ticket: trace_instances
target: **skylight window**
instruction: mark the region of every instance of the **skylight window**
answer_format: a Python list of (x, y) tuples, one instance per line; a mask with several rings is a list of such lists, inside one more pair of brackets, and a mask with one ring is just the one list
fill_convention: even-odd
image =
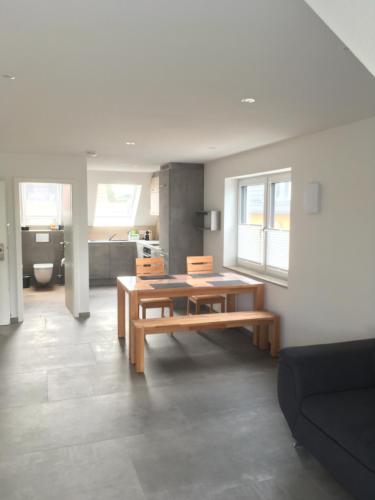
[(94, 220), (94, 226), (99, 227), (124, 227), (134, 225), (135, 218), (138, 208), (141, 191), (141, 185), (121, 184), (98, 184), (97, 189), (96, 204)]

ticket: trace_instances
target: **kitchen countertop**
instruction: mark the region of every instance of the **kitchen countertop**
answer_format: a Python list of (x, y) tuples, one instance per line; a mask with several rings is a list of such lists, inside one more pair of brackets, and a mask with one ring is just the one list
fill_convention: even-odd
[(136, 243), (136, 241), (126, 240), (88, 240), (88, 243), (108, 243), (108, 244), (115, 243)]
[(119, 240), (113, 239), (115, 240), (88, 240), (89, 245), (90, 244), (101, 243), (106, 243), (110, 244), (115, 243), (134, 243), (139, 244), (143, 246), (147, 246), (153, 248), (158, 248), (159, 246), (159, 241), (157, 240)]
[(158, 240), (139, 240), (135, 242), (143, 246), (143, 247), (156, 248), (156, 249), (160, 248)]

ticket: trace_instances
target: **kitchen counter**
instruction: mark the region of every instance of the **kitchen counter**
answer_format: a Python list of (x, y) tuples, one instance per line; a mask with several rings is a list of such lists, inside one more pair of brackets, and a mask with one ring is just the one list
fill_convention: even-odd
[(88, 243), (91, 244), (110, 244), (115, 243), (119, 244), (136, 243), (136, 241), (126, 240), (88, 240)]
[(140, 245), (154, 248), (159, 246), (159, 241), (157, 240), (88, 240), (89, 245), (90, 244), (110, 244), (114, 243), (121, 244), (140, 244)]
[(130, 276), (135, 274), (135, 260), (137, 256), (138, 246), (136, 241), (122, 240), (97, 240), (95, 241), (89, 241), (89, 270), (90, 286), (102, 286), (115, 285), (117, 276)]

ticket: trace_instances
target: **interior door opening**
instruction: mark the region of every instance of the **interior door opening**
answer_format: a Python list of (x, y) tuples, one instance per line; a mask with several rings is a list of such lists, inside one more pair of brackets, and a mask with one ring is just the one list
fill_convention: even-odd
[(74, 282), (72, 212), (72, 184), (49, 182), (29, 181), (19, 183), (20, 214), (22, 257), (22, 274), (24, 321), (28, 319), (29, 313), (35, 318), (36, 314), (53, 310), (57, 315), (67, 307), (71, 313), (75, 315), (74, 300)]
[(4, 181), (0, 181), (0, 298), (1, 296), (0, 305), (0, 325), (7, 325), (10, 321), (10, 306), (9, 273), (9, 263), (8, 240), (8, 226), (6, 198), (6, 189)]

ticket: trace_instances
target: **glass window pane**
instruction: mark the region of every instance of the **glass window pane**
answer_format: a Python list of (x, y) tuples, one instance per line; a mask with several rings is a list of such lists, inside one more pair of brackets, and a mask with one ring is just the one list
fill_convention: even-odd
[(284, 182), (277, 182), (271, 183), (271, 206), (270, 223), (270, 227), (274, 229), (279, 229), (290, 230), (290, 214), (291, 192), (291, 181), (286, 181)]
[(266, 262), (267, 266), (270, 266), (279, 269), (284, 270), (288, 270), (289, 266), (289, 231), (271, 230), (267, 230), (267, 239)]
[(21, 189), (22, 211), (21, 217), (23, 225), (42, 225), (59, 224), (61, 221), (61, 186), (53, 183), (21, 183)]
[(263, 183), (261, 184), (257, 184), (245, 186), (241, 187), (241, 223), (246, 224), (259, 225), (264, 226), (264, 198), (265, 194), (264, 185)]
[(249, 261), (259, 264), (263, 264), (263, 255), (264, 233), (263, 228), (247, 225), (238, 225), (238, 258)]
[(97, 191), (94, 226), (122, 226), (133, 225), (138, 206), (141, 189), (141, 185), (107, 184), (98, 184)]

